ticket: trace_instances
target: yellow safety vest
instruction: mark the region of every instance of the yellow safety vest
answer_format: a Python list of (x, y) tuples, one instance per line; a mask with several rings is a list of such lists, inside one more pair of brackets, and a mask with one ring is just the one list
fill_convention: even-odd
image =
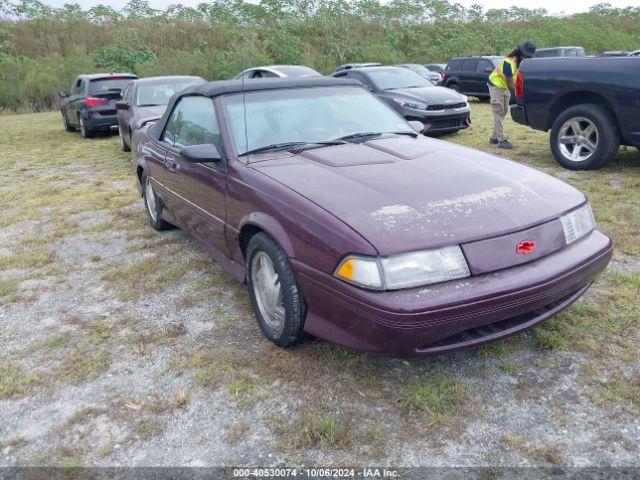
[(507, 80), (503, 72), (504, 62), (508, 62), (511, 66), (512, 76), (514, 83), (518, 73), (517, 68), (515, 60), (514, 60), (509, 57), (505, 57), (494, 70), (489, 77), (489, 81), (495, 86), (502, 89), (507, 89), (508, 87)]

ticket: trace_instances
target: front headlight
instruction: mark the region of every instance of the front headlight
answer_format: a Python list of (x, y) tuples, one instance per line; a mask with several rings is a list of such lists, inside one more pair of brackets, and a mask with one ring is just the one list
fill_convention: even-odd
[(352, 256), (345, 258), (336, 269), (335, 276), (354, 284), (367, 288), (381, 290), (395, 290), (437, 283), (471, 276), (470, 272), (465, 258), (460, 247), (457, 245), (436, 249), (409, 253), (380, 258)]
[(402, 99), (397, 98), (393, 98), (392, 100), (399, 105), (405, 107), (424, 110), (427, 108), (427, 105), (423, 103), (407, 101)]
[(392, 256), (381, 259), (386, 289), (398, 289), (437, 283), (471, 276), (470, 271), (460, 247), (456, 245), (442, 248)]
[(589, 204), (587, 203), (581, 207), (567, 214), (560, 217), (567, 245), (568, 245), (583, 237), (592, 231), (595, 227), (595, 223), (592, 211)]
[(383, 288), (379, 266), (377, 258), (372, 257), (352, 256), (348, 256), (339, 265), (334, 274), (337, 277), (350, 283), (366, 288), (379, 290)]

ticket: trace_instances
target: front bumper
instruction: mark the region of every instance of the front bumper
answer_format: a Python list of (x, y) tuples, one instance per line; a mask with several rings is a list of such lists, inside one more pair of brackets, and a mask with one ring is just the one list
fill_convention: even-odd
[(432, 355), (474, 347), (520, 332), (564, 309), (581, 296), (607, 265), (612, 255), (612, 245), (610, 239), (599, 231), (595, 231), (567, 248), (533, 262), (491, 273), (424, 287), (390, 292), (372, 292), (354, 287), (296, 261), (292, 262), (308, 304), (308, 312), (304, 330), (314, 335), (339, 344), (366, 351), (401, 356)]
[(400, 112), (407, 121), (411, 121), (418, 120), (425, 124), (425, 134), (453, 132), (470, 127), (470, 108), (440, 112), (434, 112), (407, 108), (403, 108)]
[(527, 117), (526, 110), (525, 106), (516, 104), (510, 106), (510, 111), (512, 119), (517, 123), (522, 124), (520, 125), (528, 126), (529, 124)]

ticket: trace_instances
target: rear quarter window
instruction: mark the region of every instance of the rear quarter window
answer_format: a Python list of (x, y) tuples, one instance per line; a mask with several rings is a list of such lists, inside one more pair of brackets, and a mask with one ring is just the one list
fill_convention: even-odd
[(91, 80), (88, 87), (88, 94), (90, 95), (103, 94), (112, 92), (116, 90), (124, 91), (129, 84), (135, 79), (133, 78), (124, 78), (121, 77), (117, 78), (107, 78)]
[(462, 59), (454, 59), (456, 60), (452, 60), (447, 64), (446, 69), (446, 71), (455, 71), (460, 70), (460, 67), (462, 63)]
[(475, 72), (477, 67), (477, 64), (478, 60), (476, 59), (465, 59), (462, 65), (462, 70), (466, 72), (467, 71), (471, 71)]

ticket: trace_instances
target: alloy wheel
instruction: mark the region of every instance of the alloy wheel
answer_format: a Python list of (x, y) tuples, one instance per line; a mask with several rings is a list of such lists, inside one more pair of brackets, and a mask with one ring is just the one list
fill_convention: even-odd
[(270, 256), (263, 251), (258, 251), (253, 258), (251, 271), (253, 288), (258, 308), (267, 325), (275, 331), (279, 331), (284, 327), (285, 313), (281, 283)]
[(582, 162), (587, 160), (593, 155), (597, 148), (599, 139), (598, 131), (594, 123), (590, 120), (584, 117), (574, 117), (566, 121), (561, 127), (559, 131), (558, 140), (560, 153), (568, 160), (576, 162)]

